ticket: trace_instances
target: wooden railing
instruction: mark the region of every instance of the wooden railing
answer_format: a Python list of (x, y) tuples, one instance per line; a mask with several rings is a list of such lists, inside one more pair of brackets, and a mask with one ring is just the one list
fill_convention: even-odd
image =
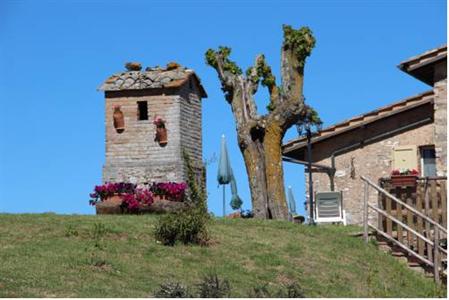
[[(409, 187), (404, 189), (400, 188), (394, 188), (386, 182), (381, 182), (381, 186), (377, 185), (367, 178), (362, 176), (365, 185), (364, 190), (364, 238), (368, 242), (368, 228), (372, 228), (383, 237), (401, 248), (409, 254), (415, 257), (423, 263), (433, 268), (435, 281), (440, 282), (439, 274), (442, 270), (441, 259), (447, 256), (447, 250), (440, 246), (440, 239), (447, 239), (446, 184), (446, 178), (441, 177), (435, 178), (420, 178), (416, 188)], [(368, 203), (370, 186), (379, 192), (379, 201), (377, 207)], [(368, 209), (374, 210), (378, 215), (377, 226), (368, 223)]]

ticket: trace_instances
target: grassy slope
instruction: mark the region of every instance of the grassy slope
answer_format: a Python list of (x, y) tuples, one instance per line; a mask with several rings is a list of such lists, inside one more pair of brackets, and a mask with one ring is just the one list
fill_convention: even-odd
[[(445, 291), (436, 289), (432, 281), (412, 272), (391, 257), (376, 250), (374, 245), (365, 246), (361, 240), (350, 237), (346, 234), (359, 228), (332, 226), (306, 227), (283, 222), (248, 220), (213, 220), (211, 230), (214, 241), (210, 247), (186, 246), (165, 247), (155, 242), (151, 232), (157, 217), (151, 216), (63, 216), (50, 214), (32, 215), (10, 215), (0, 214), (0, 297), (147, 297), (162, 283), (168, 280), (177, 280), (190, 284), (196, 284), (205, 273), (215, 271), (222, 277), (229, 279), (233, 288), (232, 296), (247, 296), (250, 287), (267, 283), (276, 286), (294, 281), (298, 282), (308, 297), (425, 297), (443, 295)], [(101, 243), (102, 251), (94, 246), (93, 232), (96, 223), (103, 223), (107, 231)], [(107, 264), (101, 267), (94, 266), (95, 262), (104, 260)]]

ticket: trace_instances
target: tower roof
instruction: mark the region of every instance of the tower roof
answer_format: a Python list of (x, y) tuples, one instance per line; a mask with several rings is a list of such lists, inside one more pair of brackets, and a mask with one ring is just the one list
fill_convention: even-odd
[(104, 91), (140, 90), (145, 89), (174, 88), (182, 86), (185, 83), (191, 78), (196, 81), (201, 94), (201, 97), (206, 98), (207, 94), (198, 77), (193, 70), (184, 67), (171, 62), (166, 68), (156, 67), (152, 68), (148, 67), (144, 70), (146, 71), (134, 70), (116, 73), (105, 80), (98, 89)]

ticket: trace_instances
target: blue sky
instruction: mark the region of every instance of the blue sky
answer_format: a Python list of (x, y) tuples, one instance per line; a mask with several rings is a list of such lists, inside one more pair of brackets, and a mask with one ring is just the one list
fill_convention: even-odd
[[(275, 74), (279, 74), (282, 25), (310, 26), (317, 40), (316, 47), (306, 64), (305, 95), (308, 103), (315, 107), (325, 122), (325, 126), (431, 88), (397, 69), (398, 62), (446, 42), (446, 0), (396, 1), (262, 1), (44, 1), (38, 1), (0, 1), (0, 124), (2, 135), (0, 142), (0, 212), (47, 212), (88, 214), (95, 211), (88, 204), (88, 195), (94, 185), (101, 183), (101, 171), (104, 160), (104, 95), (95, 88), (112, 73), (123, 70), (125, 61), (139, 61), (145, 66), (163, 65), (173, 60), (194, 69), (200, 77), (209, 97), (203, 101), (203, 116), (204, 158), (208, 159), (219, 154), (220, 137), (223, 132), (227, 137), (231, 160), (245, 208), (250, 208), (250, 197), (244, 164), (236, 142), (235, 126), (229, 105), (225, 102), (215, 71), (204, 64), (204, 53), (208, 48), (226, 45), (233, 48), (232, 58), (245, 70), (259, 53), (264, 53)], [(303, 167), (285, 163), (285, 184), (293, 187), (298, 209), (303, 212), (304, 192)], [(221, 192), (216, 183), (217, 162), (208, 165), (209, 210), (221, 215)], [(255, 96), (262, 113), (266, 104), (266, 91), (261, 91)], [(290, 129), (284, 140), (296, 137), (295, 129)]]

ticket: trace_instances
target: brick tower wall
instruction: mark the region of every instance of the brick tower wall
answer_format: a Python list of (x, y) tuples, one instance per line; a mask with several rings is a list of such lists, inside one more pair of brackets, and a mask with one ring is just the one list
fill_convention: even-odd
[[(103, 169), (103, 182), (117, 182), (121, 181), (139, 183), (158, 181), (183, 181), (184, 177), (180, 147), (181, 143), (180, 120), (180, 103), (184, 100), (178, 95), (156, 95), (123, 91), (116, 93), (107, 93), (105, 101), (106, 115), (106, 160)], [(168, 144), (162, 148), (155, 140), (155, 126), (152, 122), (156, 114), (162, 116), (166, 121), (166, 126), (168, 134)], [(113, 125), (113, 119), (114, 105), (120, 105), (125, 119), (125, 132), (118, 134)], [(148, 120), (138, 120), (138, 108), (137, 101), (148, 101)]]

